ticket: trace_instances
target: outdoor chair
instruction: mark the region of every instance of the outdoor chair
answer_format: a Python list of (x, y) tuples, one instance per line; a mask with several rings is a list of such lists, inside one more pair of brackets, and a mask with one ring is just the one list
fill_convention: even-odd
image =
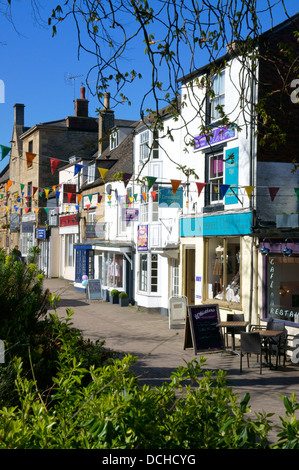
[[(226, 337), (226, 343), (228, 347), (228, 335), (230, 334), (234, 334), (234, 335), (242, 333), (240, 332), (242, 331), (246, 331), (246, 327), (242, 327), (244, 326), (236, 328), (237, 327), (232, 328), (228, 327), (227, 326), (225, 335)], [(227, 314), (227, 321), (244, 321), (244, 314)]]
[(283, 365), (285, 368), (286, 356), (286, 347), (288, 338), (287, 331), (285, 327), (283, 322), (273, 322), (271, 328), (269, 328), (269, 329), (277, 331), (282, 331), (282, 334), (276, 338), (274, 337), (269, 338), (269, 354), (277, 356), (276, 357), (276, 369), (278, 366), (279, 363), (280, 365), (280, 359), (282, 355), (283, 357)]
[(251, 332), (241, 332), (240, 353), (240, 373), (242, 373), (242, 358), (243, 354), (247, 354), (247, 364), (249, 368), (249, 355), (253, 354), (257, 354), (257, 362), (259, 356), (260, 370), (260, 374), (262, 374), (262, 359), (264, 348), (262, 345), (261, 338), (259, 333)]

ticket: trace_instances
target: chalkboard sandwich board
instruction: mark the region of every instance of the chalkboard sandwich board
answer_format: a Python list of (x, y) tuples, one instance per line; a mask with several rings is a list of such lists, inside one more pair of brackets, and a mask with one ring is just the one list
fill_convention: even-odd
[(90, 279), (88, 280), (87, 291), (88, 299), (91, 300), (97, 299), (101, 299), (102, 298), (101, 291), (101, 280), (97, 279)]
[(206, 304), (202, 305), (188, 306), (188, 311), (186, 319), (185, 334), (185, 340), (184, 349), (193, 346), (196, 355), (200, 351), (222, 350), (224, 347), (222, 331), (217, 325), (220, 321), (218, 304)]

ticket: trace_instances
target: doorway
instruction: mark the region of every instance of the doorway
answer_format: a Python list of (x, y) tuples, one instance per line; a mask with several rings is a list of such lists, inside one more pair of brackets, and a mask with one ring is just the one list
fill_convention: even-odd
[(185, 296), (187, 297), (188, 301), (188, 305), (194, 305), (195, 301), (195, 249), (193, 248), (186, 248), (185, 253)]

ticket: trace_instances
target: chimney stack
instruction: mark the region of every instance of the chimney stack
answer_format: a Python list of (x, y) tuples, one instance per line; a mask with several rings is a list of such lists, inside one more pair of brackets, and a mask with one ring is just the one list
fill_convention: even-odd
[(100, 112), (99, 117), (99, 138), (98, 155), (100, 156), (105, 149), (109, 146), (110, 142), (110, 135), (109, 130), (114, 129), (114, 111), (110, 110), (110, 93), (105, 91), (104, 98), (104, 109)]
[(24, 126), (24, 109), (25, 105), (23, 104), (15, 104), (14, 107), (14, 124), (17, 125)]
[(80, 99), (76, 99), (75, 102), (75, 116), (78, 117), (88, 117), (88, 105), (89, 101), (86, 99), (85, 98), (85, 87), (82, 86), (80, 89), (81, 97)]

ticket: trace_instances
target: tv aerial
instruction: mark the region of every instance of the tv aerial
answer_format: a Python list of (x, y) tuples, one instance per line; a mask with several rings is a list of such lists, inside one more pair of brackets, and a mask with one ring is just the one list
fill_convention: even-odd
[(75, 83), (77, 79), (83, 76), (83, 74), (77, 75), (71, 75), (68, 73), (65, 78), (66, 82), (69, 83), (71, 81), (73, 81), (74, 91), (74, 101), (76, 97), (75, 90)]

